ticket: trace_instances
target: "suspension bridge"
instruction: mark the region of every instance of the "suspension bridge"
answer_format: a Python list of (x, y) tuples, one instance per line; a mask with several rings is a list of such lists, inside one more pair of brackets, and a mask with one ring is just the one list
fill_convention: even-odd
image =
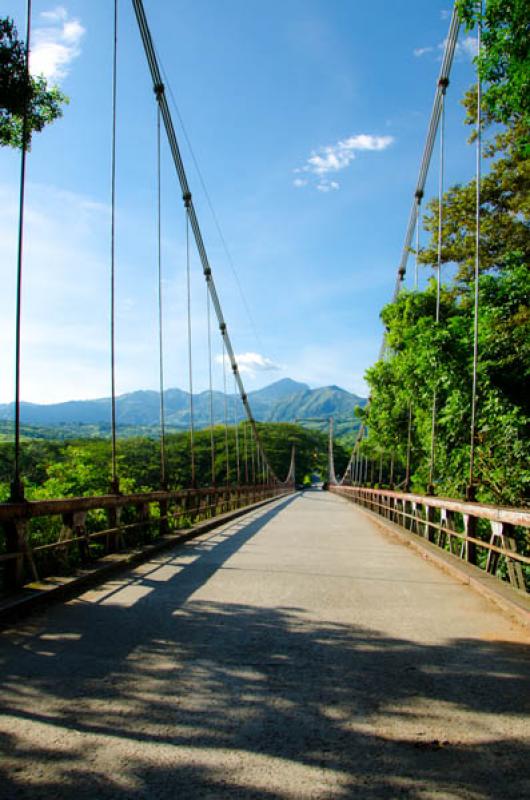
[[(0, 503), (1, 548), (0, 723), (3, 797), (111, 798), (172, 797), (311, 798), (370, 797), (520, 798), (528, 795), (529, 599), (529, 510), (477, 502), (475, 465), (480, 249), (480, 81), (478, 91), (475, 278), (469, 478), (465, 499), (435, 494), (438, 397), (433, 395), (428, 493), (411, 492), (411, 406), (406, 457), (371, 458), (363, 446), (367, 426), (362, 423), (342, 477), (335, 470), (333, 424), (330, 419), (325, 490), (297, 484), (295, 445), (291, 447), (288, 474), (278, 475), (247, 395), (196, 212), (157, 54), (142, 1), (131, 2), (149, 70), (157, 114), (159, 372), (160, 388), (159, 489), (128, 493), (120, 472), (116, 400), (115, 286), (117, 67), (117, 2), (114, 17), (110, 262), (111, 478), (108, 494), (34, 500), (26, 497), (20, 406), (26, 149), (22, 147), (16, 314), (16, 372), (13, 474), (9, 502)], [(189, 486), (176, 486), (168, 457), (164, 397), (163, 279), (160, 224), (161, 140), (165, 132), (181, 192), (186, 224), (186, 250), (189, 411)], [(396, 300), (403, 286), (437, 136), (440, 142), (439, 225), (443, 224), (444, 107), (459, 29), (458, 14), (452, 14), (394, 292)], [(194, 417), (190, 261), (194, 245), (205, 278), (211, 432), (207, 463), (197, 457)], [(213, 320), (221, 337), (224, 399), (222, 438), (215, 436), (212, 365)], [(436, 323), (440, 322), (441, 248), (438, 244)], [(236, 400), (229, 410), (227, 390), (230, 372)], [(26, 61), (29, 65), (32, 17), (28, 14)]]

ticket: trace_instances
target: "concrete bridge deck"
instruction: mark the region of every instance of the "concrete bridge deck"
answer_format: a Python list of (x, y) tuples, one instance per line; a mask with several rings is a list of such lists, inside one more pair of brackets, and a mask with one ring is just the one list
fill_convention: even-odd
[(143, 798), (279, 798), (518, 798), (530, 796), (529, 666), (528, 635), (472, 591), (381, 533), (365, 516), (343, 500), (327, 493), (310, 492), (277, 502), (186, 544), (1, 634), (0, 795), (4, 798), (113, 798), (120, 800)]

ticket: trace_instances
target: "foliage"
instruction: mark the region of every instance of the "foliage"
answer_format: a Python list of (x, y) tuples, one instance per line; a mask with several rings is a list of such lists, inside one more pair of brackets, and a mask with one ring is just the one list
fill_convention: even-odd
[(19, 38), (17, 30), (11, 18), (0, 18), (0, 145), (7, 145), (18, 149), (22, 148), (24, 135), (24, 115), (26, 111), (26, 149), (30, 148), (32, 132), (39, 132), (49, 123), (62, 116), (61, 105), (68, 102), (68, 98), (56, 87), (49, 87), (44, 76), (28, 76), (26, 68), (26, 57), (24, 44)]
[[(486, 147), (485, 154), (492, 161), (490, 171), (481, 178), (481, 219), (480, 262), (482, 271), (503, 270), (516, 260), (525, 264), (530, 263), (530, 157), (517, 146), (520, 138), (518, 125), (497, 133)], [(455, 263), (457, 267), (456, 279), (465, 286), (473, 279), (476, 247), (476, 182), (472, 181), (465, 185), (452, 187), (443, 195), (442, 264)], [(430, 243), (418, 254), (420, 263), (433, 266), (437, 265), (438, 237), (438, 199), (432, 199), (427, 206), (427, 213), (424, 218), (424, 226), (431, 235)]]
[(530, 6), (527, 0), (486, 0), (484, 10), (482, 0), (458, 0), (457, 5), (460, 18), (468, 30), (481, 23), (481, 50), (477, 60), (479, 75), (485, 86), (483, 105), (486, 116), (491, 121), (511, 126), (517, 126), (519, 136), (518, 147), (530, 156)]
[[(528, 390), (530, 374), (530, 152), (520, 145), (527, 138), (528, 96), (522, 97), (521, 87), (528, 77), (530, 7), (527, 3), (487, 1), (484, 19), (484, 47), (479, 67), (486, 82), (484, 132), (494, 131), (484, 150), (491, 167), (481, 179), (481, 207), (478, 342), (479, 356), (475, 475), (479, 499), (502, 504), (528, 504), (530, 491), (530, 396)], [(474, 312), (474, 278), (476, 247), (476, 182), (466, 184), (453, 186), (443, 195), (442, 265), (448, 265), (454, 276), (453, 284), (441, 286), (440, 324), (435, 322), (436, 285), (433, 279), (424, 292), (404, 292), (381, 313), (387, 332), (388, 351), (385, 358), (370, 369), (367, 376), (371, 389), (371, 405), (362, 415), (370, 431), (364, 449), (373, 459), (378, 451), (395, 454), (403, 476), (409, 429), (409, 409), (412, 415), (411, 442), (412, 489), (424, 491), (428, 488), (431, 456), (433, 396), (436, 392), (435, 453), (436, 492), (462, 496), (470, 479), (469, 470)], [(423, 266), (436, 267), (438, 256), (438, 200), (429, 202), (423, 223), (431, 238), (418, 257)], [(470, 25), (477, 21), (477, 2), (460, 2), (460, 12)], [(469, 123), (476, 119), (476, 91), (470, 90), (464, 98)]]
[[(434, 320), (435, 286), (432, 281), (426, 292), (402, 292), (396, 302), (386, 307), (382, 315), (388, 332), (389, 356), (372, 367), (366, 375), (371, 388), (371, 404), (363, 415), (370, 431), (365, 448), (373, 459), (377, 452), (393, 453), (403, 466), (406, 460), (409, 404), (412, 409), (412, 489), (425, 492), (429, 481), (433, 392), (436, 388), (437, 403), (435, 475), (438, 493), (462, 496), (468, 481), (473, 313), (471, 302), (464, 302), (459, 292), (443, 288), (441, 299), (441, 325)], [(530, 488), (530, 443), (530, 404), (527, 390), (530, 367), (530, 310), (527, 303), (530, 292), (530, 275), (526, 266), (517, 262), (496, 275), (482, 275), (480, 283), (479, 349), (480, 355), (477, 454), (477, 476), (480, 499), (498, 503), (517, 504), (527, 502)]]
[[(27, 499), (37, 499), (104, 494), (110, 489), (110, 441), (101, 439), (78, 439), (69, 441), (31, 440), (24, 442), (21, 452), (21, 472), (25, 478)], [(296, 447), (296, 469), (299, 480), (314, 472), (327, 473), (327, 434), (287, 423), (258, 423), (258, 430), (272, 468), (282, 481), (289, 471), (292, 445)], [(160, 489), (160, 441), (145, 437), (136, 437), (120, 441), (118, 450), (120, 487), (124, 492)], [(190, 441), (188, 433), (169, 433), (165, 440), (166, 470), (169, 488), (179, 489), (191, 485)], [(215, 457), (215, 482), (223, 486), (227, 477), (227, 451), (228, 455), (228, 478), (232, 483), (237, 481), (236, 428), (216, 426), (213, 430)], [(255, 450), (252, 446), (249, 425), (240, 424), (237, 428), (239, 455), (239, 482), (258, 480)], [(211, 485), (211, 429), (195, 432), (194, 448), (196, 471), (199, 485)], [(13, 449), (10, 443), (0, 443), (0, 501), (7, 500), (12, 472)], [(348, 459), (348, 450), (336, 442), (335, 457), (338, 472), (344, 470)]]

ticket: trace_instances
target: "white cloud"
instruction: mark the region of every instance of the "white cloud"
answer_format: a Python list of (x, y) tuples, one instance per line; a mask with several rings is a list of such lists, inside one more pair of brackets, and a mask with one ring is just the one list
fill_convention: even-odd
[(63, 6), (59, 6), (55, 8), (56, 9), (41, 12), (40, 17), (45, 20), (51, 22), (56, 22), (63, 21), (67, 19), (68, 14), (66, 10)]
[(428, 47), (422, 47), (414, 49), (413, 53), (415, 57), (420, 57), (428, 53), (433, 51), (435, 49), (431, 46), (426, 46)]
[[(240, 374), (246, 374), (252, 377), (258, 372), (276, 371), (281, 370), (280, 366), (276, 364), (270, 359), (258, 353), (252, 352), (236, 354), (235, 355), (239, 368)], [(219, 364), (223, 364), (223, 355), (217, 355), (215, 360)], [(225, 354), (225, 362), (229, 367), (230, 363), (228, 356)]]
[[(456, 43), (455, 54), (457, 58), (465, 58), (472, 59), (477, 55), (478, 47), (478, 41), (476, 37), (469, 35)], [(446, 38), (435, 47), (433, 46), (420, 47), (413, 50), (414, 57), (421, 57), (430, 53), (436, 53), (436, 59), (441, 60), (443, 52), (446, 46)]]
[(466, 36), (462, 41), (458, 43), (457, 48), (457, 53), (464, 55), (472, 59), (477, 55), (478, 51), (478, 38), (471, 36)]
[(326, 193), (330, 191), (338, 190), (340, 187), (338, 182), (334, 181), (321, 180), (317, 185), (317, 190)]
[[(339, 189), (339, 183), (335, 181), (330, 181), (323, 177), (330, 173), (335, 173), (347, 168), (355, 158), (358, 151), (380, 151), (386, 149), (395, 140), (390, 136), (378, 136), (367, 134), (358, 134), (339, 141), (335, 144), (324, 146), (312, 152), (304, 166), (295, 170), (296, 173), (304, 173), (316, 176), (316, 187), (319, 191), (326, 192)], [(294, 182), (294, 186), (304, 186), (310, 181), (298, 177)]]
[(60, 6), (52, 10), (41, 12), (40, 17), (44, 24), (35, 29), (30, 57), (30, 67), (33, 75), (44, 75), (48, 80), (56, 82), (65, 78), (68, 73), (70, 64), (81, 52), (80, 43), (85, 33), (85, 29), (78, 19), (68, 19), (68, 13), (64, 7)]
[(451, 10), (447, 9), (442, 9), (440, 12), (440, 17), (442, 21), (448, 20), (451, 16)]

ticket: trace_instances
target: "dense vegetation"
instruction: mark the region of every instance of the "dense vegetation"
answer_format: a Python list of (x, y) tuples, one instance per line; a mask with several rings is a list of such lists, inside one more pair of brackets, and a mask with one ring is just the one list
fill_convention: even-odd
[(12, 18), (0, 18), (0, 145), (21, 149), (24, 136), (24, 114), (26, 114), (25, 147), (29, 150), (32, 133), (39, 132), (47, 125), (62, 115), (62, 105), (68, 102), (68, 98), (56, 87), (49, 87), (44, 76), (27, 76), (25, 45), (19, 36)]
[[(106, 439), (83, 439), (67, 441), (37, 439), (26, 441), (22, 449), (22, 473), (25, 478), (27, 499), (79, 496), (107, 493), (110, 483), (110, 442)], [(289, 468), (292, 444), (296, 446), (296, 473), (299, 481), (315, 472), (327, 476), (327, 436), (320, 432), (305, 429), (298, 425), (283, 423), (259, 423), (259, 432), (272, 467), (281, 480), (286, 478)], [(119, 469), (121, 490), (128, 492), (160, 489), (160, 449), (158, 440), (145, 437), (132, 437), (119, 442)], [(191, 482), (189, 437), (188, 433), (169, 433), (166, 438), (167, 475), (169, 488), (187, 488)], [(211, 462), (210, 429), (195, 432), (196, 471), (202, 486), (211, 484)], [(214, 428), (216, 482), (221, 486), (226, 482), (227, 468), (225, 429), (221, 426)], [(8, 442), (0, 444), (0, 500), (8, 499), (12, 468), (13, 447)], [(236, 481), (236, 448), (235, 427), (228, 427), (228, 475), (231, 482)], [(241, 483), (245, 478), (245, 431), (243, 425), (238, 425)], [(343, 470), (347, 464), (348, 452), (342, 445), (336, 443), (335, 456), (338, 471)], [(246, 425), (248, 481), (252, 481), (252, 465), (249, 429)]]
[[(530, 5), (523, 0), (488, 0), (483, 18), (483, 49), (478, 68), (485, 83), (483, 125), (485, 142), (484, 153), (491, 166), (481, 181), (481, 207), (478, 407), (477, 411), (476, 476), (478, 499), (505, 504), (523, 504), (529, 501), (530, 477), (530, 306), (530, 198), (529, 103)], [(409, 408), (412, 413), (411, 487), (420, 492), (428, 489), (431, 442), (431, 413), (434, 390), (437, 394), (435, 490), (455, 497), (465, 492), (469, 469), (473, 328), (473, 283), (476, 183), (450, 187), (443, 199), (442, 263), (452, 265), (453, 281), (442, 286), (440, 324), (435, 323), (436, 286), (433, 279), (425, 291), (402, 291), (395, 302), (382, 311), (388, 346), (387, 355), (367, 372), (372, 398), (368, 409), (361, 413), (369, 429), (364, 447), (372, 459), (395, 454), (403, 466), (406, 460)], [(430, 201), (423, 223), (431, 238), (418, 260), (427, 267), (436, 266), (438, 246), (438, 201)], [(476, 93), (473, 87), (464, 98), (468, 124), (476, 123)], [(478, 17), (477, 2), (460, 2), (462, 19), (472, 25)]]

